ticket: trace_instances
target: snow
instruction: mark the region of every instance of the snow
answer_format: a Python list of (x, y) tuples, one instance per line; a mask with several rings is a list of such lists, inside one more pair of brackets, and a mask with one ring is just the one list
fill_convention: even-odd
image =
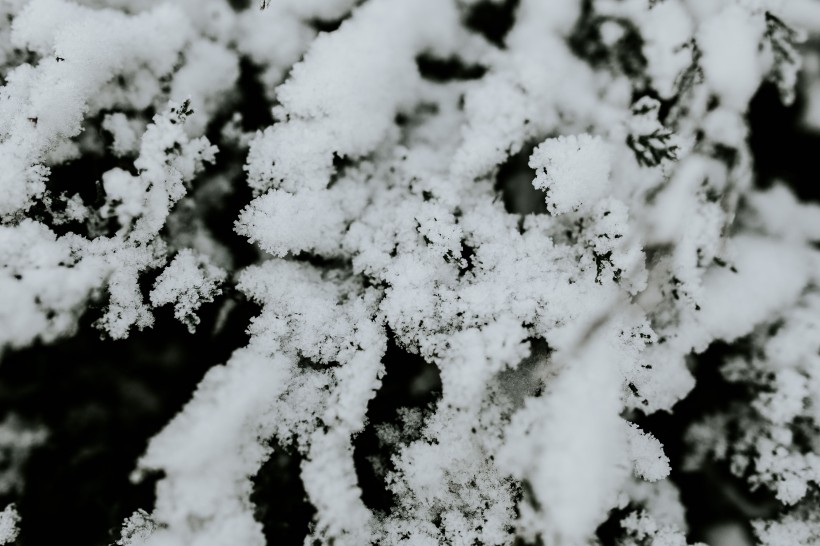
[(534, 149), (528, 164), (537, 172), (532, 186), (545, 192), (548, 211), (553, 214), (561, 214), (589, 207), (607, 194), (611, 163), (609, 146), (601, 139), (587, 134), (563, 136), (547, 140)]
[[(801, 66), (800, 32), (782, 22), (817, 30), (817, 10), (803, 0), (519, 1), (506, 34), (486, 39), (474, 10), (507, 8), (468, 0), (276, 0), (241, 8), (227, 1), (8, 0), (0, 10), (0, 100), (0, 354), (69, 338), (90, 323), (121, 345), (135, 329), (165, 327), (164, 305), (193, 333), (205, 306), (224, 304), (214, 330), (233, 320), (232, 305), (257, 311), (244, 327), (247, 337), (223, 363), (207, 370), (191, 398), (148, 444), (132, 479), (158, 474), (155, 506), (138, 508), (123, 524), (120, 545), (264, 545), (266, 538), (251, 498), (254, 477), (279, 445), (296, 453), (306, 500), (314, 509), (305, 544), (508, 545), (526, 541), (561, 546), (591, 545), (604, 522), (619, 546), (687, 546), (686, 506), (668, 476), (718, 460), (750, 490), (766, 489), (779, 510), (752, 525), (761, 545), (816, 544), (816, 492), (820, 479), (816, 430), (820, 417), (820, 295), (820, 209), (791, 190), (790, 181), (757, 180), (747, 107), (765, 80), (775, 84), (788, 104)], [(718, 343), (726, 350), (714, 365), (732, 398), (707, 414), (690, 416), (681, 453), (667, 452), (652, 412), (671, 411), (704, 377), (699, 355)], [(423, 360), (440, 385), (424, 406), (396, 408), (395, 415), (373, 415), (386, 380), (403, 363), (385, 357), (395, 351)], [(0, 423), (0, 445), (15, 458), (0, 485), (16, 495), (25, 458), (47, 438), (44, 429), (11, 421)], [(366, 503), (365, 463), (394, 501), (378, 511)], [(0, 516), (0, 539), (13, 540), (18, 518), (11, 504)], [(364, 462), (355, 439), (376, 430), (379, 453)], [(808, 64), (806, 89), (816, 94), (816, 67)]]
[[(249, 181), (255, 189), (266, 189), (271, 186), (319, 188), (326, 186), (333, 171), (333, 157), (360, 157), (373, 150), (387, 134), (397, 112), (410, 106), (421, 82), (414, 61), (416, 54), (426, 50), (446, 51), (454, 46), (450, 37), (457, 15), (448, 2), (399, 0), (378, 0), (364, 6), (336, 32), (318, 36), (301, 62), (294, 65), (290, 79), (277, 88), (277, 98), (280, 103), (275, 115), (287, 122), (270, 128), (253, 143), (248, 163)], [(407, 24), (422, 17), (427, 25)], [(261, 159), (270, 152), (273, 162)], [(363, 80), (372, 82), (363, 88), (359, 85)]]
[(615, 504), (618, 490), (627, 479), (626, 434), (619, 421), (620, 397), (617, 366), (608, 355), (604, 345), (599, 342), (582, 349), (583, 353), (574, 356), (549, 386), (545, 396), (528, 400), (523, 409), (513, 416), (499, 458), (500, 467), (529, 484), (534, 498), (518, 506), (521, 511), (518, 523), (525, 536), (555, 536), (560, 543), (573, 543), (592, 533), (607, 510)]
[(664, 454), (662, 444), (651, 434), (643, 431), (633, 423), (629, 423), (627, 433), (630, 453), (633, 460), (633, 472), (647, 481), (654, 482), (666, 478), (671, 470), (668, 457)]
[(187, 325), (189, 329), (193, 332), (199, 321), (196, 312), (204, 302), (213, 301), (213, 297), (222, 293), (218, 286), (225, 280), (226, 272), (218, 267), (211, 264), (207, 256), (199, 256), (189, 249), (182, 249), (156, 280), (150, 295), (152, 305), (156, 307), (167, 304), (173, 303), (175, 317)]
[(677, 91), (675, 84), (682, 73), (693, 61), (692, 49), (689, 45), (694, 29), (691, 18), (683, 2), (678, 0), (669, 0), (654, 4), (639, 21), (645, 42), (642, 49), (648, 64), (648, 74), (651, 78), (653, 86), (661, 98), (668, 99), (673, 97)]
[(20, 518), (14, 504), (9, 504), (0, 514), (0, 543), (5, 544), (12, 544), (16, 539), (19, 532), (18, 526)]
[(711, 89), (727, 107), (740, 111), (745, 108), (763, 78), (761, 62), (758, 55), (758, 46), (761, 42), (764, 30), (762, 20), (753, 17), (744, 9), (738, 5), (730, 4), (720, 11), (710, 16), (700, 27), (697, 34), (697, 40), (702, 52), (702, 64), (705, 80)]
[[(61, 140), (78, 135), (90, 100), (117, 74), (127, 75), (142, 70), (159, 75), (171, 72), (177, 54), (184, 45), (191, 30), (183, 16), (176, 8), (165, 5), (140, 15), (129, 17), (112, 10), (93, 10), (60, 0), (36, 0), (29, 3), (14, 21), (11, 39), (15, 46), (50, 56), (34, 67), (24, 63), (8, 75), (9, 81), (0, 95), (0, 132), (11, 135), (0, 144), (0, 157), (7, 166), (0, 177), (0, 185), (7, 189), (0, 203), (0, 214), (7, 215), (31, 205), (31, 199), (42, 194), (44, 187), (40, 162), (44, 153)], [(135, 48), (130, 46), (137, 40), (147, 47)], [(82, 39), (94, 35), (94, 40)]]

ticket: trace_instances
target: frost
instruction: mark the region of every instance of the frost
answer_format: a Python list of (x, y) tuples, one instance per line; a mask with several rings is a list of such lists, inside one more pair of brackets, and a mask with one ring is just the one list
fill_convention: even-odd
[(630, 423), (627, 434), (629, 443), (630, 454), (633, 460), (633, 468), (635, 473), (645, 480), (654, 482), (665, 478), (669, 475), (670, 469), (669, 460), (664, 453), (662, 444), (652, 435), (643, 431), (636, 424)]
[[(111, 10), (93, 10), (60, 0), (37, 0), (29, 3), (14, 21), (12, 43), (46, 56), (37, 66), (22, 64), (5, 76), (8, 82), (0, 93), (0, 133), (5, 137), (0, 144), (0, 157), (5, 165), (0, 183), (5, 190), (0, 205), (0, 214), (7, 216), (28, 208), (32, 199), (42, 195), (45, 188), (43, 180), (49, 169), (42, 163), (44, 154), (63, 139), (74, 137), (80, 132), (83, 115), (88, 113), (92, 98), (99, 102), (101, 97), (95, 97), (117, 74), (128, 75), (141, 71), (158, 76), (171, 71), (175, 57), (185, 43), (191, 29), (178, 9), (166, 5), (133, 17)], [(131, 48), (136, 40), (151, 47)], [(87, 35), (96, 36), (95, 40), (82, 39)]]
[[(752, 388), (752, 397), (747, 407), (737, 407), (731, 415), (719, 415), (712, 417), (716, 426), (710, 427), (705, 423), (695, 425), (689, 432), (690, 441), (698, 447), (692, 457), (701, 457), (710, 452), (717, 458), (729, 460), (733, 474), (744, 475), (753, 488), (767, 486), (783, 504), (792, 505), (803, 499), (820, 479), (820, 459), (814, 451), (801, 447), (798, 437), (806, 423), (814, 423), (820, 416), (817, 412), (818, 381), (815, 366), (818, 357), (812, 340), (818, 325), (816, 312), (818, 296), (812, 292), (800, 298), (795, 307), (778, 319), (776, 328), (761, 326), (752, 333), (750, 342), (760, 347), (759, 353), (747, 359), (734, 358), (723, 364), (722, 373), (730, 382), (744, 382)], [(742, 432), (731, 445), (724, 438), (732, 426), (740, 426)]]
[[(359, 299), (336, 303), (361, 289), (352, 281), (339, 288), (322, 284), (318, 271), (278, 260), (245, 272), (239, 284), (248, 295), (264, 303), (263, 312), (251, 327), (254, 342), (235, 353), (227, 364), (210, 370), (187, 407), (152, 442), (140, 463), (140, 469), (162, 469), (167, 476), (157, 486), (158, 501), (152, 517), (160, 527), (143, 544), (209, 543), (222, 545), (239, 537), (243, 544), (264, 544), (260, 526), (255, 522), (249, 501), (250, 485), (246, 478), (255, 473), (270, 452), (265, 439), (276, 435), (284, 444), (294, 441), (308, 455), (301, 472), (310, 500), (321, 509), (315, 533), (333, 538), (339, 543), (357, 544), (370, 532), (369, 511), (361, 504), (352, 463), (350, 435), (362, 428), (367, 402), (378, 386), (384, 341), (381, 332), (367, 320), (373, 310)], [(310, 359), (320, 364), (315, 369), (299, 367), (300, 359)], [(319, 332), (333, 329), (336, 335), (328, 337)], [(304, 333), (299, 337), (290, 336), (291, 331)], [(310, 325), (325, 325), (316, 331)]]
[[(650, 515), (644, 511), (631, 513), (621, 521), (625, 536), (618, 541), (619, 546), (687, 546), (689, 543), (680, 529), (667, 525), (661, 525)], [(702, 543), (696, 543), (691, 546), (707, 546)]]
[(124, 522), (121, 532), (121, 538), (115, 543), (120, 546), (128, 546), (132, 544), (137, 544), (149, 538), (156, 529), (156, 525), (152, 520), (149, 514), (143, 510), (138, 510)]
[[(312, 545), (580, 545), (687, 546), (686, 496), (667, 478), (706, 468), (717, 473), (716, 486), (760, 490), (776, 507), (761, 514), (738, 510), (764, 546), (817, 544), (816, 500), (820, 483), (820, 356), (820, 208), (792, 190), (787, 168), (782, 183), (761, 178), (748, 104), (767, 80), (788, 104), (800, 96), (803, 30), (817, 33), (820, 11), (806, 0), (520, 0), (282, 0), (247, 3), (223, 0), (6, 0), (0, 11), (0, 352), (32, 351), (95, 326), (121, 348), (133, 330), (166, 326), (165, 305), (193, 334), (205, 305), (216, 305), (214, 330), (172, 340), (176, 349), (231, 330), (223, 363), (207, 369), (194, 391), (173, 393), (175, 416), (150, 440), (131, 477), (138, 482), (156, 475), (156, 502), (135, 511), (124, 523), (118, 545), (264, 545), (267, 531), (252, 481), (277, 449), (287, 449), (299, 463), (295, 476), (314, 515), (300, 540)], [(46, 440), (45, 429), (10, 416), (0, 423), (0, 493), (18, 495), (26, 457)], [(679, 404), (705, 377), (731, 394), (696, 416)], [(403, 359), (422, 365), (431, 379), (408, 378)], [(658, 430), (661, 410), (680, 418), (671, 432)], [(687, 424), (683, 448), (660, 441)], [(816, 86), (817, 69), (806, 62), (806, 89)], [(402, 405), (415, 390), (426, 391), (423, 403)], [(14, 512), (7, 508), (1, 523), (13, 529)]]
[(793, 512), (788, 513), (773, 521), (757, 521), (753, 522), (754, 533), (762, 546), (778, 546), (786, 544), (798, 546), (812, 546), (820, 542), (820, 537), (816, 512), (809, 510), (797, 510)]
[(791, 105), (795, 99), (795, 88), (802, 62), (799, 54), (794, 46), (806, 40), (805, 34), (787, 25), (780, 18), (770, 13), (766, 13), (766, 27), (767, 45), (771, 48), (772, 64), (769, 77), (777, 84), (784, 104)]
[(763, 68), (758, 52), (758, 47), (762, 40), (764, 29), (763, 21), (754, 17), (740, 6), (730, 3), (723, 9), (711, 15), (701, 26), (698, 32), (697, 41), (702, 51), (702, 65), (706, 82), (713, 91), (720, 96), (727, 106), (737, 109), (745, 108), (763, 78)]
[(19, 532), (18, 526), (20, 519), (19, 515), (14, 504), (9, 504), (0, 514), (0, 544), (12, 544), (16, 539)]
[(151, 302), (154, 307), (173, 303), (175, 317), (188, 326), (189, 331), (193, 332), (199, 321), (196, 312), (204, 302), (213, 301), (213, 297), (222, 293), (218, 286), (225, 278), (226, 272), (210, 263), (207, 257), (195, 255), (190, 249), (182, 249), (157, 279), (150, 295)]
[(207, 138), (189, 139), (184, 130), (184, 124), (193, 112), (190, 108), (190, 101), (186, 100), (182, 104), (170, 103), (166, 111), (156, 116), (143, 135), (138, 158), (133, 163), (139, 173), (136, 177), (121, 169), (114, 169), (103, 174), (103, 184), (108, 200), (102, 215), (116, 215), (121, 228), (133, 242), (146, 243), (155, 237), (165, 222), (172, 206), (186, 194), (186, 186), (203, 166), (204, 162), (213, 162), (217, 149), (208, 142)]
[[(277, 97), (281, 104), (276, 111), (277, 117), (286, 121), (269, 129), (254, 142), (249, 155), (248, 171), (250, 184), (259, 190), (284, 183), (285, 189), (303, 185), (308, 189), (322, 187), (328, 183), (333, 169), (333, 157), (360, 157), (372, 151), (386, 135), (395, 114), (403, 107), (408, 108), (421, 82), (414, 65), (415, 55), (427, 49), (445, 50), (449, 47), (456, 14), (448, 2), (420, 1), (379, 1), (366, 4), (338, 32), (317, 37), (301, 62), (294, 66), (291, 78), (277, 89)], [(357, 83), (374, 77), (391, 85), (373, 85), (361, 89)], [(368, 61), (349, 64), (342, 62), (341, 58), (360, 58)], [(407, 24), (422, 17), (428, 25)], [(263, 158), (266, 153), (272, 153), (272, 161)], [(357, 119), (369, 120), (365, 123), (355, 123)], [(383, 42), (388, 45), (375, 48)]]
[(83, 252), (87, 250), (87, 242), (78, 237), (66, 236), (59, 238), (45, 225), (29, 220), (25, 220), (16, 226), (1, 226), (0, 231), (0, 259), (3, 265), (0, 275), (0, 297), (3, 301), (0, 313), (0, 322), (3, 326), (0, 336), (0, 346), (24, 347), (38, 338), (48, 341), (73, 332), (76, 327), (76, 318), (90, 296), (104, 280), (108, 271), (104, 261), (90, 254), (83, 256)]
[(518, 506), (521, 511), (518, 524), (525, 537), (554, 536), (559, 543), (573, 543), (590, 534), (601, 522), (601, 516), (616, 503), (618, 490), (626, 480), (627, 462), (625, 458), (627, 437), (619, 421), (619, 386), (617, 380), (617, 365), (609, 359), (603, 347), (593, 345), (577, 356), (572, 365), (559, 372), (545, 396), (530, 400), (512, 419), (499, 458), (500, 466), (525, 483), (525, 503)]
[(602, 139), (583, 134), (575, 136), (560, 137), (548, 140), (537, 147), (530, 158), (529, 166), (537, 171), (533, 186), (546, 192), (547, 209), (555, 215), (578, 210), (583, 206), (588, 207), (606, 195), (611, 167), (610, 152), (607, 145)]
[(632, 117), (629, 124), (630, 133), (627, 138), (627, 143), (635, 153), (638, 163), (647, 167), (654, 167), (670, 160), (676, 160), (682, 147), (680, 140), (676, 135), (666, 128), (658, 121), (660, 104), (657, 100), (647, 97), (643, 97), (632, 106)]
[(139, 149), (140, 137), (146, 128), (137, 120), (130, 120), (124, 113), (116, 112), (117, 113), (107, 114), (103, 120), (102, 127), (113, 136), (112, 151), (115, 155), (122, 156), (138, 153)]
[(693, 61), (692, 42), (693, 26), (692, 19), (683, 2), (676, 0), (655, 3), (640, 19), (640, 27), (645, 40), (643, 52), (648, 64), (648, 75), (652, 78), (653, 86), (663, 98), (671, 98), (675, 94), (677, 81)]

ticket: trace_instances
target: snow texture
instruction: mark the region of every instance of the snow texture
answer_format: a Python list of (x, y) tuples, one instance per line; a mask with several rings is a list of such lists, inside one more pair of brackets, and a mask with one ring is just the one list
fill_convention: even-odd
[[(219, 314), (213, 335), (238, 303), (254, 310), (243, 342), (224, 363), (208, 369), (185, 405), (149, 442), (131, 477), (135, 482), (157, 475), (155, 502), (125, 518), (118, 545), (262, 546), (268, 542), (253, 499), (253, 478), (278, 449), (296, 453), (305, 499), (315, 510), (303, 543), (314, 545), (592, 545), (602, 536), (618, 546), (687, 546), (686, 508), (671, 479), (718, 462), (751, 491), (766, 491), (778, 509), (746, 517), (761, 546), (820, 545), (820, 356), (820, 209), (784, 184), (759, 180), (750, 143), (749, 104), (767, 81), (787, 104), (807, 95), (806, 125), (818, 127), (818, 76), (801, 84), (805, 33), (820, 33), (820, 9), (810, 0), (365, 0), (271, 0), (245, 7), (226, 0), (7, 0), (0, 4), (0, 306), (0, 355), (66, 339), (91, 326), (121, 344), (134, 330), (154, 327), (167, 305), (193, 335), (207, 313)], [(676, 412), (704, 374), (701, 358), (717, 346), (727, 349), (710, 365), (727, 391), (744, 393), (686, 424), (681, 457), (666, 455), (664, 431), (652, 430), (655, 412)], [(393, 348), (424, 362), (441, 382), (425, 407), (400, 407), (387, 423), (369, 411), (397, 364), (386, 357)], [(0, 423), (0, 492), (18, 495), (26, 458), (54, 432), (12, 416)], [(382, 508), (365, 501), (362, 465), (366, 463), (392, 501)], [(478, 9), (508, 11), (510, 28), (499, 36), (480, 29)], [(0, 543), (14, 542), (20, 518), (11, 504), (0, 515)], [(367, 430), (378, 437), (380, 454), (363, 462), (355, 443)]]

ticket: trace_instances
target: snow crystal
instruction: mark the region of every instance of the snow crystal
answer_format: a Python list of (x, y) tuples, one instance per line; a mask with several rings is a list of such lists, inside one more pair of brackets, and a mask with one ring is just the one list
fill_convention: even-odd
[(561, 214), (580, 209), (582, 206), (588, 208), (607, 194), (611, 164), (609, 147), (601, 138), (583, 134), (581, 135), (563, 136), (546, 140), (535, 149), (529, 160), (530, 167), (536, 170), (536, 177), (533, 182), (534, 188), (545, 191), (548, 210), (554, 214)]

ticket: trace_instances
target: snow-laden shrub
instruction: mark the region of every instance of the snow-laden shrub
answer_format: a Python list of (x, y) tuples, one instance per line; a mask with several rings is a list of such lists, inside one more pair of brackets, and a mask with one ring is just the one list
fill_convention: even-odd
[[(167, 305), (193, 333), (200, 321), (198, 312), (222, 296), (221, 320), (232, 320), (227, 303), (248, 300), (258, 305), (247, 344), (207, 372), (185, 407), (149, 443), (131, 478), (158, 476), (155, 501), (124, 521), (118, 545), (259, 545), (267, 543), (251, 501), (252, 479), (276, 449), (292, 448), (300, 455), (299, 477), (315, 513), (304, 544), (510, 545), (515, 544), (657, 546), (687, 545), (684, 506), (669, 474), (722, 461), (752, 489), (770, 489), (783, 510), (750, 518), (759, 544), (776, 546), (819, 544), (820, 364), (820, 209), (798, 199), (785, 185), (760, 189), (749, 144), (748, 104), (764, 82), (776, 85), (786, 105), (795, 100), (804, 31), (820, 28), (820, 6), (808, 0), (523, 0), (511, 3), (465, 0), (272, 0), (251, 6), (224, 0), (7, 0), (0, 5), (0, 313), (0, 353), (64, 339), (90, 324), (115, 340), (154, 325), (157, 308)], [(690, 362), (717, 342), (732, 348), (719, 370), (727, 383), (742, 385), (745, 396), (687, 424), (685, 457), (668, 457), (661, 439), (640, 425), (656, 412), (673, 412), (697, 383)], [(394, 419), (376, 424), (367, 409), (396, 364), (384, 355), (394, 345), (437, 368), (441, 395), (424, 408), (400, 408)], [(378, 507), (364, 501), (355, 439), (375, 428), (381, 455), (366, 460), (391, 502)], [(43, 429), (14, 422), (7, 445), (27, 452), (46, 440)], [(490, 32), (475, 13), (513, 13), (509, 28)], [(12, 506), (0, 515), (0, 540), (14, 540), (18, 516)], [(230, 229), (257, 246), (250, 259), (225, 232)], [(248, 198), (238, 210), (227, 205), (236, 195)], [(95, 165), (90, 180), (76, 165)]]

